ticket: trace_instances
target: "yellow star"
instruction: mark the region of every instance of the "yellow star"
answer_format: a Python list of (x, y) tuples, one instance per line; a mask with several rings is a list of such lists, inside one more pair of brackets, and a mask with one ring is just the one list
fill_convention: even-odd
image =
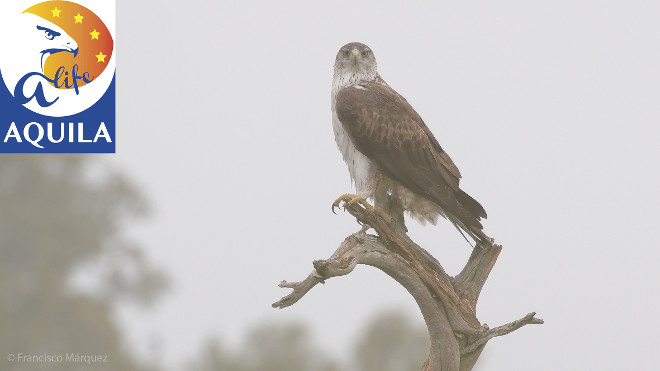
[(90, 34), (92, 36), (91, 38), (92, 40), (95, 39), (99, 40), (99, 35), (101, 34), (94, 29)]
[(101, 52), (97, 55), (96, 56), (98, 60), (97, 63), (100, 62), (105, 62), (105, 57), (108, 55), (105, 55)]
[(52, 11), (51, 9), (52, 15), (52, 17), (58, 17), (59, 19), (60, 15), (61, 10), (59, 10), (56, 6)]
[(81, 23), (81, 24), (83, 23), (83, 19), (84, 17), (80, 15), (79, 11), (78, 13), (75, 17), (74, 15), (75, 21), (75, 23)]

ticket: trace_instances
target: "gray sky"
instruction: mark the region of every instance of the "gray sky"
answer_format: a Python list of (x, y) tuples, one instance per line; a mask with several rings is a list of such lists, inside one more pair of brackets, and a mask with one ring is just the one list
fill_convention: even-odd
[[(300, 280), (310, 273), (312, 260), (329, 257), (345, 236), (359, 229), (349, 214), (332, 215), (329, 205), (337, 196), (351, 190), (349, 176), (333, 139), (329, 104), (333, 61), (339, 46), (352, 41), (364, 42), (374, 50), (382, 77), (414, 106), (463, 173), (462, 187), (487, 209), (486, 232), (504, 247), (479, 301), (478, 318), (494, 327), (536, 311), (546, 322), (491, 341), (481, 359), (480, 370), (649, 370), (656, 366), (648, 359), (660, 346), (654, 317), (660, 309), (658, 291), (660, 254), (657, 240), (660, 173), (660, 2), (564, 1), (433, 2), (409, 4), (344, 1), (306, 2), (161, 1), (157, 2), (119, 2), (117, 17), (118, 154), (104, 158), (129, 173), (150, 199), (154, 212), (151, 219), (133, 227), (131, 233), (148, 251), (148, 255), (171, 274), (175, 286), (151, 313), (127, 307), (120, 315), (135, 350), (172, 366), (193, 355), (205, 337), (216, 334), (229, 343), (239, 341), (244, 331), (258, 321), (301, 320), (310, 325), (320, 345), (338, 354), (348, 350), (365, 321), (384, 308), (401, 308), (421, 322), (414, 300), (390, 278), (371, 267), (361, 267), (349, 276), (328, 281), (290, 309), (274, 310), (269, 305), (289, 292), (276, 286), (280, 280)], [(437, 226), (411, 226), (411, 237), (436, 256), (451, 274), (458, 272), (471, 250), (447, 221)]]

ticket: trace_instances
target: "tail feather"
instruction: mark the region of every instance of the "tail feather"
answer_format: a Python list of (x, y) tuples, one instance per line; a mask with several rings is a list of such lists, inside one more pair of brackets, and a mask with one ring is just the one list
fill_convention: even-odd
[(435, 187), (428, 191), (425, 196), (441, 207), (445, 215), (454, 225), (460, 231), (468, 235), (478, 244), (492, 244), (493, 239), (487, 236), (483, 231), (483, 226), (479, 220), (487, 217), (486, 212), (481, 204), (462, 190), (455, 190), (448, 187)]
[(480, 244), (484, 243), (488, 244), (492, 244), (494, 240), (483, 232), (483, 226), (479, 220), (482, 218), (487, 218), (487, 213), (481, 204), (473, 198), (463, 191), (459, 189), (459, 190), (455, 192), (456, 197), (461, 206), (467, 213), (471, 214), (471, 217), (465, 218), (457, 218), (462, 222), (458, 223), (454, 222), (455, 226), (459, 227), (473, 238), (476, 242)]
[(450, 220), (455, 227), (468, 242), (473, 247), (469, 240), (468, 240), (463, 232), (467, 233), (477, 244), (484, 244), (491, 245), (494, 243), (494, 239), (488, 236), (483, 232), (481, 224), (478, 222), (469, 225), (465, 225), (464, 223), (454, 219), (450, 217)]
[(465, 192), (459, 189), (455, 194), (460, 204), (478, 219), (481, 218), (487, 218), (487, 214), (485, 210), (481, 204)]

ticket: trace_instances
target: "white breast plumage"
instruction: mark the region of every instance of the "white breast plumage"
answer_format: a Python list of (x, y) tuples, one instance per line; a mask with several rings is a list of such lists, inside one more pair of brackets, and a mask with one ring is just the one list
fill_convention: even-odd
[(377, 181), (377, 170), (370, 159), (358, 151), (355, 147), (348, 133), (344, 130), (343, 126), (336, 113), (336, 97), (339, 91), (345, 88), (367, 89), (357, 84), (361, 80), (372, 80), (376, 78), (377, 74), (375, 70), (371, 71), (352, 72), (348, 72), (335, 68), (331, 94), (331, 101), (333, 130), (335, 135), (335, 139), (344, 160), (348, 166), (351, 179), (356, 188), (356, 193), (365, 199), (373, 196)]
[(349, 136), (344, 129), (334, 109), (333, 105), (332, 119), (333, 123), (333, 130), (335, 135), (335, 139), (344, 160), (348, 167), (352, 182), (355, 184), (357, 194), (365, 198), (371, 197), (375, 191), (373, 186), (375, 173), (373, 165), (371, 161), (356, 149)]
[[(333, 127), (336, 141), (348, 168), (359, 197), (344, 195), (332, 206), (336, 206), (342, 200), (352, 202), (374, 198), (374, 210), (406, 210), (416, 219), (434, 223), (439, 216), (445, 216), (461, 231), (472, 237), (477, 243), (492, 243), (492, 239), (485, 234), (480, 219), (487, 216), (483, 206), (458, 187), (461, 176), (456, 166), (410, 104), (379, 76), (374, 55), (366, 45), (359, 43), (349, 43), (341, 48), (335, 59), (331, 100)], [(359, 152), (358, 148), (366, 153)]]

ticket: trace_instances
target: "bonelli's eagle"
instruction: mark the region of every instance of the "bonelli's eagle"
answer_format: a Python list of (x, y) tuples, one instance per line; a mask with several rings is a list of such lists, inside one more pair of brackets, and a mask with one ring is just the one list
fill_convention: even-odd
[(343, 46), (336, 56), (331, 98), (333, 127), (337, 144), (349, 169), (350, 175), (356, 187), (357, 195), (344, 195), (335, 202), (336, 207), (341, 200), (366, 203), (365, 199), (374, 198), (374, 204), (377, 211), (382, 200), (389, 196), (414, 218), (423, 222), (435, 223), (439, 215), (445, 217), (459, 229), (473, 238), (478, 243), (492, 244), (493, 240), (484, 233), (480, 219), (487, 216), (481, 204), (459, 188), (460, 172), (450, 157), (442, 148), (422, 119), (409, 103), (383, 80), (378, 73), (375, 55), (368, 46), (355, 42)]

